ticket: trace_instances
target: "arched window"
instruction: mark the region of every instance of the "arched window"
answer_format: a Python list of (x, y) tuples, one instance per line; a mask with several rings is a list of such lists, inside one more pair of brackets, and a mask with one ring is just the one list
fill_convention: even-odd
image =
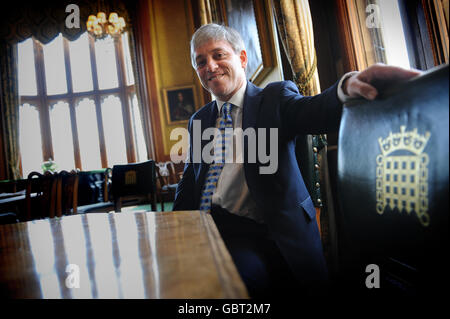
[(77, 40), (69, 41), (60, 34), (48, 44), (43, 44), (32, 37), (18, 44), (19, 89), (20, 103), (19, 119), (20, 123), (20, 144), (23, 176), (34, 170), (40, 171), (43, 162), (52, 159), (58, 165), (58, 169), (74, 169), (91, 170), (131, 162), (147, 160), (147, 152), (130, 55), (129, 39), (127, 33), (116, 39), (110, 37), (100, 40), (95, 40), (85, 32)]

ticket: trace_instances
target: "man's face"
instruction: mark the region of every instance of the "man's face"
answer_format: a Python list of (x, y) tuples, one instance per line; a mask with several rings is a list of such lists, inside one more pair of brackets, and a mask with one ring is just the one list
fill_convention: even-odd
[(204, 88), (223, 101), (228, 101), (245, 82), (245, 69), (247, 62), (247, 56), (244, 50), (239, 54), (236, 54), (230, 44), (226, 41), (222, 40), (218, 41), (210, 40), (197, 48), (195, 51), (196, 71)]

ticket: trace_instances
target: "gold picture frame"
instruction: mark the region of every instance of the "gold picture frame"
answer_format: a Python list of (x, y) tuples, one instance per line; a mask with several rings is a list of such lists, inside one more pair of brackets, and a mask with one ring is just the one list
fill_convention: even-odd
[(185, 86), (179, 86), (167, 88), (163, 89), (164, 101), (164, 105), (166, 118), (169, 125), (187, 123), (189, 119), (196, 110), (197, 100), (196, 91), (194, 85), (189, 85)]

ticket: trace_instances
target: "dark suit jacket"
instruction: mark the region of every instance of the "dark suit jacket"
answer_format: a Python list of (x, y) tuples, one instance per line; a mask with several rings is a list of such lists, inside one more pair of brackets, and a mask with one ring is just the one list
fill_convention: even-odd
[[(263, 212), (263, 216), (271, 235), (299, 281), (310, 283), (323, 280), (328, 276), (322, 250), (322, 246), (315, 217), (315, 209), (300, 172), (295, 155), (295, 137), (300, 134), (318, 134), (338, 130), (342, 110), (342, 106), (337, 97), (337, 84), (320, 94), (313, 97), (304, 97), (300, 95), (295, 85), (290, 81), (270, 83), (266, 88), (261, 89), (248, 82), (244, 99), (242, 129), (253, 128), (278, 128), (278, 170), (273, 174), (260, 174), (259, 167), (268, 165), (260, 162), (250, 163), (244, 160), (244, 171), (250, 194), (256, 203), (259, 210)], [(203, 185), (209, 165), (205, 163), (191, 163), (187, 162), (185, 166), (182, 180), (178, 184), (174, 206), (174, 210), (198, 210)], [(191, 146), (189, 155), (192, 162), (193, 156), (193, 120), (201, 120), (201, 131), (209, 127), (216, 127), (217, 108), (215, 100), (204, 106), (191, 117), (189, 124), (190, 140)], [(244, 140), (244, 159), (247, 159), (248, 140)], [(202, 141), (202, 148), (210, 141)]]

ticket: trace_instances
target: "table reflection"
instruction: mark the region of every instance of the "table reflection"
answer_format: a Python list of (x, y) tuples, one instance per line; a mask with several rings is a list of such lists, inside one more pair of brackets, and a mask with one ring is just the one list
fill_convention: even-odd
[(204, 298), (247, 297), (245, 289), (216, 229), (212, 226), (210, 216), (196, 212), (153, 212), (84, 214), (51, 219), (33, 221), (0, 227), (0, 249), (5, 252), (0, 258), (0, 292), (8, 297), (27, 298), (134, 298)]

